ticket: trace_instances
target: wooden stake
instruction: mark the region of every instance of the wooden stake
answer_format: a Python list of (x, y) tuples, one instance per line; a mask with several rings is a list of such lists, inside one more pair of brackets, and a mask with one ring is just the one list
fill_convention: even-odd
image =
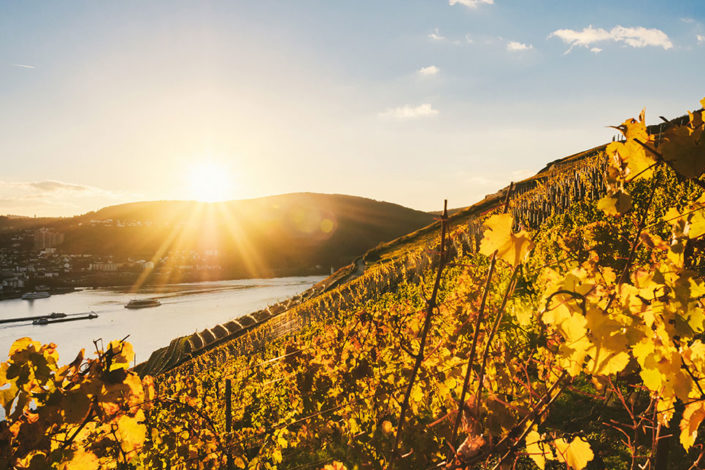
[[(229, 440), (232, 429), (232, 417), (231, 394), (231, 379), (226, 379), (225, 386), (225, 409), (226, 431)], [(227, 465), (229, 470), (231, 470), (235, 467), (233, 465), (232, 454), (228, 449), (227, 456)]]

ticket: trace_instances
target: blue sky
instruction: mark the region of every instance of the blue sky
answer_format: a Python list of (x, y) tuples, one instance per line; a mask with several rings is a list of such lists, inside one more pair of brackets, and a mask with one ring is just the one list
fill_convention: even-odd
[[(89, 1), (41, 2), (0, 0), (0, 214), (72, 215), (116, 203), (139, 200), (200, 198), (205, 180), (220, 186), (216, 198), (238, 199), (297, 191), (357, 194), (426, 210), (438, 209), (447, 197), (451, 206), (469, 205), (510, 182), (538, 171), (546, 162), (608, 141), (614, 133), (605, 126), (616, 124), (646, 108), (649, 121), (680, 115), (705, 96), (705, 3), (699, 1), (657, 2), (461, 0), (241, 2), (153, 1)], [(203, 174), (204, 165), (217, 175)]]

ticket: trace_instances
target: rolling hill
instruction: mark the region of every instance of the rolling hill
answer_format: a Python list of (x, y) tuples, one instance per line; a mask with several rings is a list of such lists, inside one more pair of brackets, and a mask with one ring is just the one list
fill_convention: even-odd
[(223, 277), (259, 277), (327, 271), (349, 263), (354, 257), (378, 244), (427, 225), (435, 220), (432, 215), (394, 204), (353, 196), (310, 193), (295, 193), (254, 199), (214, 203), (179, 201), (136, 202), (108, 207), (76, 217), (51, 220), (42, 225), (64, 233), (65, 239), (58, 249), (63, 253), (112, 257), (113, 261), (179, 259), (180, 264), (209, 263), (221, 266)]

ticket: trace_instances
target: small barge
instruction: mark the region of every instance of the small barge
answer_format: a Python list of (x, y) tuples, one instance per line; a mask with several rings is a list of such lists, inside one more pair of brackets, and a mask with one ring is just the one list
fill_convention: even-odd
[(75, 321), (82, 320), (90, 319), (94, 319), (99, 316), (93, 312), (89, 313), (91, 314), (80, 316), (74, 316), (68, 317), (64, 314), (63, 314), (65, 318), (52, 318), (47, 316), (42, 318), (36, 319), (32, 322), (35, 325), (44, 325), (56, 323)]
[(44, 319), (44, 318), (49, 319), (56, 319), (63, 318), (68, 315), (64, 313), (54, 312), (52, 314), (46, 315), (37, 316), (23, 317), (10, 318), (4, 319), (0, 319), (0, 324), (6, 323), (19, 322)]

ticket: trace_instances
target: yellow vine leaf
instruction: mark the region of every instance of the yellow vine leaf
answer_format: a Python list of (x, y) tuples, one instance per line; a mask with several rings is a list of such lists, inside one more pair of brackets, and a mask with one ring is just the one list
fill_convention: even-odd
[(347, 470), (347, 467), (342, 463), (338, 461), (335, 461), (334, 463), (328, 464), (323, 467), (323, 470)]
[(663, 377), (661, 373), (653, 362), (647, 359), (646, 364), (641, 368), (640, 375), (645, 386), (653, 391), (659, 391), (661, 387)]
[(526, 451), (528, 455), (541, 470), (545, 470), (546, 458), (546, 450), (542, 442), (543, 436), (533, 429), (527, 435), (525, 439), (526, 447)]
[(529, 306), (523, 304), (519, 304), (514, 306), (510, 307), (514, 317), (516, 318), (520, 325), (524, 327), (530, 325), (534, 321), (534, 317), (535, 313), (534, 309)]
[(578, 313), (574, 313), (568, 318), (560, 324), (559, 328), (567, 343), (573, 345), (586, 338), (587, 330), (586, 331), (587, 322), (584, 316)]
[(587, 466), (587, 463), (593, 459), (594, 455), (589, 443), (581, 438), (575, 437), (570, 443), (562, 438), (556, 439), (554, 442), (557, 452), (557, 460), (566, 463), (568, 467), (574, 470), (581, 470)]
[(653, 354), (654, 350), (654, 342), (647, 336), (632, 347), (632, 352), (633, 356), (637, 359), (638, 363), (643, 367), (647, 359)]
[[(612, 142), (607, 147), (605, 152), (609, 155), (617, 155), (618, 159), (609, 160), (613, 163), (623, 165), (625, 162), (628, 170), (626, 176), (631, 179), (637, 179), (648, 178), (653, 175), (653, 170), (649, 168), (657, 161), (650, 156), (642, 146), (632, 139), (625, 142)], [(638, 140), (645, 142), (643, 139)]]
[(534, 245), (527, 232), (523, 230), (515, 234), (511, 231), (513, 223), (511, 214), (497, 214), (488, 218), (484, 225), (486, 229), (480, 247), (480, 252), (490, 257), (496, 250), (497, 258), (504, 260), (513, 266), (519, 265), (525, 258)]
[(545, 324), (550, 325), (557, 327), (567, 320), (571, 317), (571, 311), (568, 306), (564, 303), (560, 303), (550, 308), (544, 312), (542, 316), (542, 320)]
[(124, 452), (129, 453), (141, 447), (146, 437), (146, 426), (139, 421), (144, 421), (144, 415), (141, 410), (140, 410), (134, 418), (127, 415), (120, 416), (117, 421), (117, 429), (116, 434), (120, 441), (121, 447)]
[(667, 258), (675, 267), (679, 268), (683, 268), (684, 260), (685, 244), (683, 240), (675, 242), (669, 246), (669, 249), (667, 253)]
[(154, 385), (154, 379), (150, 376), (145, 376), (142, 380), (143, 391), (144, 401), (143, 409), (150, 409), (156, 396), (156, 393)]
[(690, 220), (690, 226), (688, 232), (688, 238), (698, 238), (705, 235), (705, 215), (702, 210), (698, 210), (698, 212), (694, 212)]
[(9, 388), (5, 388), (0, 390), (0, 404), (4, 409), (6, 416), (10, 414), (12, 407), (14, 401), (16, 396), (19, 389), (13, 381)]
[(136, 373), (128, 371), (122, 382), (114, 383), (104, 382), (100, 388), (97, 395), (98, 403), (104, 413), (111, 415), (117, 413), (120, 409), (123, 403), (133, 406), (138, 406), (144, 402), (144, 390), (142, 382)]
[(0, 387), (1, 387), (5, 386), (8, 382), (7, 374), (7, 370), (9, 366), (9, 364), (5, 362), (1, 363), (0, 364)]
[(557, 295), (555, 300), (556, 304), (544, 312), (542, 316), (542, 320), (546, 325), (551, 325), (558, 330), (565, 341), (560, 345), (558, 353), (560, 365), (573, 377), (578, 375), (582, 372), (584, 362), (589, 350), (592, 346), (587, 334), (587, 322), (585, 317), (577, 311), (572, 311), (570, 307), (574, 305), (571, 298), (569, 302), (564, 302), (559, 303), (566, 295)]
[(664, 140), (660, 147), (664, 160), (670, 164), (679, 174), (689, 178), (697, 178), (705, 172), (705, 140), (702, 129), (693, 129), (688, 126), (677, 126), (670, 129), (665, 133)]
[(98, 457), (94, 453), (85, 451), (84, 449), (80, 449), (74, 453), (72, 459), (69, 461), (64, 463), (60, 468), (63, 470), (93, 470), (101, 467)]
[(114, 355), (110, 367), (110, 371), (112, 371), (121, 368), (128, 369), (134, 357), (134, 352), (131, 344), (127, 342), (114, 340), (109, 343), (108, 350)]
[(705, 405), (701, 400), (687, 405), (686, 406), (680, 424), (681, 433), (680, 434), (680, 441), (686, 451), (693, 445), (697, 436), (697, 432), (698, 428), (705, 417)]
[[(590, 275), (584, 268), (577, 268), (567, 273), (562, 283), (560, 289), (574, 292), (583, 296), (587, 295), (594, 288), (595, 284), (594, 279), (591, 279)], [(564, 298), (571, 300), (573, 304), (577, 307), (576, 298), (569, 296)]]
[(30, 337), (24, 337), (18, 339), (14, 341), (10, 348), (9, 353), (10, 358), (16, 353), (23, 350), (31, 348), (38, 352), (41, 348), (41, 343), (37, 341), (33, 341)]
[(559, 352), (559, 364), (573, 377), (577, 377), (582, 371), (584, 363), (591, 345), (589, 341), (585, 336), (577, 341), (573, 342), (567, 342), (560, 345)]
[(593, 375), (607, 376), (622, 371), (626, 366), (630, 359), (627, 349), (628, 341), (622, 330), (622, 325), (605, 314), (601, 309), (594, 308), (587, 311), (587, 325), (590, 330), (593, 344), (587, 349), (591, 358), (587, 366)]
[(692, 363), (696, 368), (696, 369), (701, 370), (705, 369), (705, 344), (698, 340), (696, 340), (689, 346), (683, 349), (683, 357), (688, 363)]
[(645, 109), (642, 109), (637, 121), (637, 119), (632, 118), (627, 120), (617, 128), (623, 133), (627, 140), (637, 139), (642, 142), (646, 143), (650, 140), (650, 136), (647, 131), (645, 117)]
[(422, 388), (420, 387), (414, 387), (412, 390), (411, 395), (410, 397), (412, 401), (416, 402), (420, 402), (424, 401), (424, 393)]
[(683, 370), (679, 370), (678, 372), (669, 378), (673, 392), (677, 398), (683, 401), (687, 401), (690, 397), (693, 391), (695, 391), (695, 386), (693, 381), (689, 375)]
[(281, 463), (283, 459), (283, 456), (281, 451), (279, 448), (275, 448), (272, 452), (272, 458), (275, 463)]
[(605, 196), (598, 201), (597, 208), (605, 212), (605, 214), (615, 216), (624, 214), (631, 208), (632, 202), (631, 196), (627, 193), (621, 190), (620, 190), (612, 195)]
[(681, 211), (673, 207), (668, 210), (662, 219), (672, 225), (672, 233), (677, 237), (684, 236), (691, 239), (699, 238), (705, 234), (705, 195), (699, 198)]

